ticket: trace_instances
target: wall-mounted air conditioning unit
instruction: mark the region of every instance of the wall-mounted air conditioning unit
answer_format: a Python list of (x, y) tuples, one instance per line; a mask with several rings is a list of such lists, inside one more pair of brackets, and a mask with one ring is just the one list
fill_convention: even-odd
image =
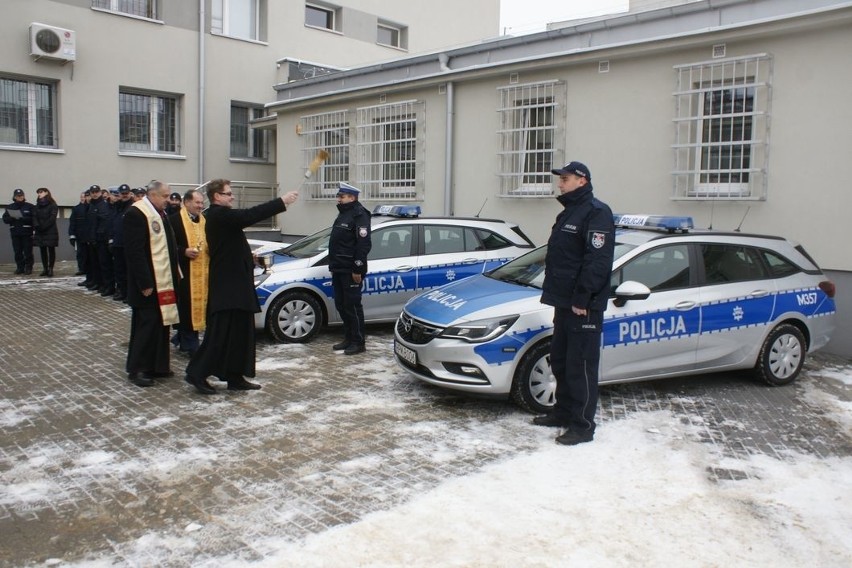
[(31, 23), (30, 28), (30, 55), (34, 56), (37, 60), (42, 58), (63, 61), (76, 61), (76, 33), (70, 30), (39, 23)]

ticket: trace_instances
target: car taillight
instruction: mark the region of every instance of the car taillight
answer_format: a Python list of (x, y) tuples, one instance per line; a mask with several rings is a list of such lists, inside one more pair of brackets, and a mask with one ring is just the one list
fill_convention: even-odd
[(821, 281), (818, 286), (829, 298), (834, 298), (836, 289), (834, 283), (830, 281)]

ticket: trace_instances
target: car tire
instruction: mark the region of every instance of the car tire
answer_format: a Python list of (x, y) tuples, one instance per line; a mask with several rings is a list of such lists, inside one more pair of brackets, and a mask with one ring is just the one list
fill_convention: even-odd
[(321, 329), (323, 321), (323, 314), (321, 304), (315, 297), (308, 293), (300, 291), (288, 291), (283, 293), (273, 301), (267, 316), (266, 327), (269, 334), (277, 341), (283, 343), (304, 343), (310, 341)]
[(543, 414), (549, 412), (555, 403), (556, 389), (556, 382), (551, 370), (550, 361), (550, 339), (537, 344), (525, 353), (516, 370), (513, 380), (511, 395), (512, 400), (526, 411), (537, 414)]
[(760, 379), (772, 386), (783, 386), (794, 382), (803, 366), (807, 348), (805, 338), (800, 329), (790, 324), (781, 324), (772, 330), (764, 342), (760, 350), (755, 370)]

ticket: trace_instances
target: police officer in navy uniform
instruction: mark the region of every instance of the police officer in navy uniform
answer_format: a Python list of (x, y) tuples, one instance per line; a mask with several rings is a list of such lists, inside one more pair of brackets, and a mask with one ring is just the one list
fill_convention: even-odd
[(358, 200), (360, 189), (341, 181), (337, 195), (339, 213), (333, 224), (329, 242), (329, 266), (332, 276), (335, 306), (343, 321), (344, 331), (344, 340), (332, 347), (336, 351), (343, 350), (347, 356), (365, 352), (365, 336), (366, 332), (362, 302), (362, 291), (363, 279), (367, 272), (367, 257), (371, 247), (370, 213)]
[(556, 381), (556, 402), (551, 412), (533, 419), (535, 425), (559, 427), (566, 429), (555, 439), (559, 444), (570, 445), (593, 441), (595, 427), (595, 416), (598, 399), (598, 382), (603, 316), (608, 300), (614, 251), (614, 224), (611, 209), (604, 203), (594, 197), (590, 171), (583, 163), (572, 161), (563, 168), (551, 170), (558, 177), (560, 194), (557, 198), (564, 208), (552, 228), (545, 260), (545, 274), (541, 302), (554, 307), (554, 329), (551, 344), (551, 368)]
[(13, 191), (13, 202), (7, 206), (2, 217), (4, 223), (10, 225), (10, 232), (16, 265), (15, 274), (31, 274), (34, 262), (33, 253), (33, 242), (35, 206), (27, 201), (23, 190), (18, 188)]
[[(80, 202), (72, 208), (69, 220), (69, 226), (68, 233), (71, 246), (75, 249), (77, 268), (76, 276), (86, 275), (86, 258), (87, 248), (83, 236), (86, 232), (86, 214), (91, 193), (87, 190), (80, 195)], [(84, 281), (77, 285), (86, 285)]]

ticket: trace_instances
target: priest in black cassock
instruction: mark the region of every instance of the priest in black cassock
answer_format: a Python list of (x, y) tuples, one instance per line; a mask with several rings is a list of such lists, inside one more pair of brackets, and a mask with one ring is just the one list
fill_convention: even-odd
[(130, 337), (126, 366), (129, 380), (137, 386), (152, 386), (155, 378), (173, 376), (170, 367), (169, 328), (179, 321), (176, 292), (179, 285), (179, 272), (173, 231), (164, 211), (170, 191), (168, 185), (158, 181), (152, 181), (149, 185), (146, 197), (134, 203), (126, 212), (123, 223), (125, 254), (128, 272), (127, 293), (127, 302), (132, 308)]
[(281, 197), (248, 209), (233, 209), (234, 196), (228, 180), (216, 179), (206, 184), (210, 206), (206, 213), (206, 234), (209, 253), (209, 280), (207, 326), (202, 342), (186, 369), (186, 379), (200, 394), (214, 394), (218, 392), (207, 382), (207, 377), (215, 376), (228, 383), (228, 390), (252, 390), (262, 388), (259, 384), (248, 382), (245, 377), (255, 377), (255, 339), (254, 316), (260, 309), (254, 285), (254, 264), (252, 252), (242, 229), (282, 212), (299, 197), (297, 191), (290, 192)]

